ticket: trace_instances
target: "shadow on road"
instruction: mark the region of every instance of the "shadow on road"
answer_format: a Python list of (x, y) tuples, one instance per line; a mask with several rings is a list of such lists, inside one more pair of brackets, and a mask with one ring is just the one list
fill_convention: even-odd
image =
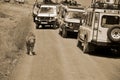
[(69, 34), (68, 32), (68, 36), (67, 39), (71, 38), (76, 39), (77, 39), (77, 33), (74, 33), (70, 32)]
[[(115, 49), (113, 49), (102, 47), (97, 47), (97, 45), (95, 50), (88, 53), (87, 54), (92, 56), (101, 57), (111, 58), (120, 59), (120, 52)], [(77, 47), (82, 50), (83, 46), (82, 48), (81, 43), (77, 43)]]
[(98, 48), (94, 51), (87, 54), (94, 56), (101, 57), (111, 58), (120, 59), (120, 52), (118, 52), (118, 51), (104, 48), (99, 47), (101, 48)]
[[(66, 35), (68, 36), (64, 39), (77, 39), (77, 33), (75, 33), (70, 32)], [(61, 37), (63, 36), (59, 33), (59, 34)]]
[(44, 30), (42, 29), (47, 30), (56, 30), (58, 28), (54, 29), (53, 27), (44, 27), (37, 29), (40, 30)]

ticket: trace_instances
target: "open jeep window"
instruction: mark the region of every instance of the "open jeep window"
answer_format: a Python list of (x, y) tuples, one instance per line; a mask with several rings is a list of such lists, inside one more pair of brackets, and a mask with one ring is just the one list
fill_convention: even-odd
[(68, 11), (67, 16), (67, 18), (71, 19), (75, 18), (80, 19), (82, 17), (83, 13), (79, 12), (72, 11)]
[(104, 15), (103, 14), (101, 23), (102, 27), (108, 27), (114, 25), (119, 25), (120, 21), (119, 23), (120, 19), (120, 17), (118, 16), (112, 16), (108, 15)]
[(50, 13), (50, 14), (54, 13), (54, 11), (52, 7), (41, 7), (40, 12), (41, 13)]

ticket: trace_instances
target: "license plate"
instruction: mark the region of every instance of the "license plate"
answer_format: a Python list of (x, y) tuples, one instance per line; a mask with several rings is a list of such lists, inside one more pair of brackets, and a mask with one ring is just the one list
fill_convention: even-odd
[(74, 30), (74, 32), (78, 32), (78, 30)]
[(41, 24), (47, 24), (47, 22), (41, 22)]

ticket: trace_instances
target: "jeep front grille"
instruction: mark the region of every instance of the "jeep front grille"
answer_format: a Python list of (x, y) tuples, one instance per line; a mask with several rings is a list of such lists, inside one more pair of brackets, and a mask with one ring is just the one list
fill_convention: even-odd
[(50, 17), (40, 17), (38, 18), (42, 21), (47, 21), (54, 18)]

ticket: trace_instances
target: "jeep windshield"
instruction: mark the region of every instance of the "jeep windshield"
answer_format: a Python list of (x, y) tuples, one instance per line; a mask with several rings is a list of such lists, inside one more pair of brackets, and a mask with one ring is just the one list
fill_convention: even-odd
[(104, 16), (103, 14), (101, 23), (102, 27), (109, 27), (115, 25), (119, 25), (120, 23), (120, 17), (118, 16), (105, 15)]
[(39, 10), (40, 13), (53, 14), (54, 13), (54, 9), (51, 7), (41, 7), (40, 12)]
[(72, 19), (76, 18), (74, 19), (80, 19), (81, 18), (83, 13), (79, 12), (71, 11), (69, 11), (66, 17), (67, 18)]

